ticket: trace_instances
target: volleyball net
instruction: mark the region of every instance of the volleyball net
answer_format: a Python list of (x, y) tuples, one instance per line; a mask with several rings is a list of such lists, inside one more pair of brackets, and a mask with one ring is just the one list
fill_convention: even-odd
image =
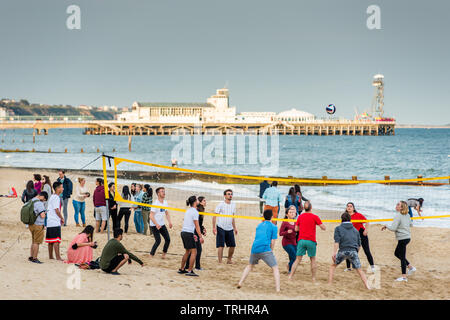
[[(289, 189), (295, 185), (300, 185), (303, 197), (312, 203), (313, 211), (320, 216), (324, 223), (339, 223), (348, 202), (353, 202), (357, 211), (363, 213), (368, 219), (359, 222), (391, 222), (396, 203), (401, 200), (424, 198), (421, 218), (413, 208), (414, 220), (433, 221), (433, 225), (438, 226), (442, 223), (449, 223), (448, 205), (449, 183), (450, 176), (403, 179), (364, 180), (324, 179), (281, 177), (251, 176), (205, 171), (186, 168), (173, 167), (141, 161), (103, 155), (103, 170), (105, 185), (113, 181), (115, 185), (114, 201), (132, 204), (136, 207), (150, 207), (166, 209), (172, 212), (184, 213), (187, 208), (185, 204), (186, 199), (193, 195), (205, 197), (207, 201), (205, 216), (231, 217), (241, 219), (262, 220), (261, 214), (264, 204), (260, 197), (260, 183), (277, 181), (281, 196), (277, 221), (292, 221), (284, 215), (290, 203), (285, 201), (289, 196)], [(129, 186), (133, 183), (142, 185), (149, 184), (153, 192), (153, 203), (156, 198), (155, 190), (160, 187), (165, 187), (168, 207), (128, 200), (122, 197), (123, 186)], [(236, 206), (236, 214), (232, 216), (215, 214), (215, 208), (224, 198), (224, 192), (227, 188), (233, 191), (233, 201)], [(108, 197), (107, 187), (104, 195)]]

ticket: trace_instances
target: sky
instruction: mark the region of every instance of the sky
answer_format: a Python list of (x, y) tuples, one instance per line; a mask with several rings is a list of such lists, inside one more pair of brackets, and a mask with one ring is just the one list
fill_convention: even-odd
[[(319, 0), (313, 1), (289, 0), (229, 0), (225, 1), (209, 0), (132, 0), (128, 1), (98, 0), (43, 0), (37, 1), (1, 0), (0, 8), (0, 97), (16, 99), (23, 98), (35, 103), (131, 106), (134, 101), (149, 102), (203, 102), (219, 88), (228, 85), (232, 105), (239, 111), (270, 111), (279, 112), (293, 108), (324, 117), (326, 104), (336, 104), (336, 117), (354, 118), (355, 108), (360, 112), (370, 108), (374, 92), (371, 82), (374, 75), (380, 73), (385, 76), (385, 116), (395, 117), (401, 124), (431, 124), (440, 125), (450, 123), (450, 0), (417, 1), (413, 0)], [(67, 7), (74, 4), (81, 8), (81, 30), (71, 30), (66, 27)], [(369, 5), (379, 5), (381, 29), (370, 30), (365, 23), (370, 16), (366, 11)]]

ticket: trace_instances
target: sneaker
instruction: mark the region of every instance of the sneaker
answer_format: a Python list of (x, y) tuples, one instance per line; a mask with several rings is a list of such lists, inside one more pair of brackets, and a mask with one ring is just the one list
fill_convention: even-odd
[(412, 268), (408, 270), (408, 275), (412, 275), (416, 270), (415, 266), (414, 268), (413, 266)]
[(199, 271), (203, 271), (204, 269), (200, 267), (201, 268), (194, 268)]
[(116, 271), (117, 272), (112, 272), (109, 274), (114, 275), (120, 275), (120, 273)]
[(188, 271), (180, 269), (178, 271), (179, 274), (184, 274), (188, 273)]
[(198, 275), (192, 271), (190, 272), (186, 272), (186, 274), (184, 275), (189, 276), (193, 276), (197, 277)]
[(351, 271), (352, 271), (352, 268), (346, 268), (344, 271), (346, 272)]
[(407, 278), (401, 277), (398, 278), (394, 281), (399, 282), (405, 281), (406, 283), (408, 281)]
[(29, 256), (28, 261), (32, 262), (33, 258), (31, 256), (30, 258)]
[(37, 259), (32, 259), (31, 262), (39, 264), (42, 264), (42, 262), (36, 258)]

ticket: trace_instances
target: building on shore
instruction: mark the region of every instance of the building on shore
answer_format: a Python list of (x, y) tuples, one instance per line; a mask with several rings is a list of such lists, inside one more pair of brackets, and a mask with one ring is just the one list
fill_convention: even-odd
[(248, 112), (236, 113), (236, 107), (230, 107), (229, 102), (229, 91), (227, 88), (217, 89), (215, 94), (207, 99), (206, 103), (194, 103), (190, 102), (182, 103), (161, 103), (155, 102), (151, 103), (143, 102), (134, 102), (131, 111), (123, 112), (117, 116), (119, 121), (128, 122), (173, 123), (232, 123), (236, 122), (241, 123), (268, 123), (276, 121), (297, 122), (310, 122), (315, 120), (315, 116), (306, 112), (293, 109), (279, 113), (271, 112)]

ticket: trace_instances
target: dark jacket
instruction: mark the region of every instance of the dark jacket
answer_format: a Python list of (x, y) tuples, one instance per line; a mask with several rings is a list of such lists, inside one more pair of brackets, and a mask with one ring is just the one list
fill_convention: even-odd
[[(62, 198), (65, 199), (69, 199), (72, 194), (73, 190), (73, 184), (71, 180), (68, 177), (64, 176), (63, 187), (64, 191), (63, 189)], [(60, 182), (61, 182), (61, 180), (58, 176), (57, 181)]]
[[(203, 234), (205, 228), (204, 228), (203, 224), (204, 216), (203, 214), (199, 214), (199, 225), (201, 233)], [(200, 204), (197, 206), (197, 210), (200, 212), (205, 212), (205, 208), (201, 205)], [(196, 235), (196, 231), (195, 229), (195, 233)]]
[(260, 183), (260, 187), (259, 198), (262, 198), (264, 193), (266, 189), (270, 187), (270, 184), (266, 181), (262, 181), (264, 182)]
[(94, 191), (93, 198), (93, 202), (95, 207), (106, 206), (106, 202), (105, 195), (104, 186), (102, 185), (99, 186), (98, 185)]
[(23, 203), (25, 203), (32, 199), (37, 195), (37, 191), (33, 188), (31, 192), (31, 193), (26, 190), (28, 189), (26, 189), (23, 191), (21, 199)]
[(335, 229), (334, 235), (334, 239), (335, 243), (339, 243), (339, 250), (354, 250), (358, 251), (361, 244), (360, 234), (356, 229), (351, 222), (346, 223), (342, 223), (338, 226)]

